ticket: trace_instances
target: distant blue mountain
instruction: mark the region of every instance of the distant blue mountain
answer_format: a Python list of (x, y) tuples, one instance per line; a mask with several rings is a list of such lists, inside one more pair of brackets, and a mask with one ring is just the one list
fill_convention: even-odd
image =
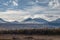
[(17, 21), (11, 21), (13, 22), (6, 21), (1, 18), (0, 19), (0, 25), (1, 23), (10, 24), (19, 24), (19, 22)]
[(50, 25), (56, 26), (60, 26), (60, 18), (58, 19), (57, 19), (48, 23)]
[(45, 20), (40, 18), (36, 18), (32, 19), (33, 18), (28, 18), (26, 19), (22, 22), (29, 23), (39, 23), (42, 24), (47, 23), (49, 22)]
[[(54, 20), (56, 21), (49, 22), (41, 18), (37, 18), (31, 19), (33, 18), (28, 18), (24, 20), (21, 22), (16, 21), (10, 22), (4, 21), (1, 17), (0, 20), (0, 27), (9, 29), (13, 29), (13, 28), (17, 29), (21, 29), (34, 28), (42, 28), (46, 27), (51, 28), (60, 27), (60, 19)], [(56, 22), (57, 22), (57, 23), (56, 24)]]
[(60, 23), (60, 18), (58, 19), (57, 19), (51, 22), (54, 23)]

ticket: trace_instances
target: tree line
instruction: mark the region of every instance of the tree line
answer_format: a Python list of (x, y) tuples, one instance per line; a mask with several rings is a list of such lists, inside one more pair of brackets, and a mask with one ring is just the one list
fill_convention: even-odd
[(0, 34), (19, 34), (32, 35), (60, 35), (60, 29), (22, 29), (18, 30), (8, 30), (0, 31)]

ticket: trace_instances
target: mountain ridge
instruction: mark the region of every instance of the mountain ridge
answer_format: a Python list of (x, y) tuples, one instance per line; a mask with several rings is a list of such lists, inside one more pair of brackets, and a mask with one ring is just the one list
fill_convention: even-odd
[[(26, 22), (30, 23), (28, 22), (32, 23), (30, 22), (35, 23), (49, 23), (49, 21), (45, 20), (41, 18), (29, 18), (25, 19), (20, 22), (18, 21), (14, 21), (10, 22), (5, 20), (1, 18), (0, 19), (0, 23), (26, 23)], [(55, 20), (50, 22), (50, 23), (60, 23), (60, 18), (59, 18)]]
[(24, 22), (27, 23), (25, 22), (30, 23), (28, 22), (33, 23), (40, 23), (42, 24), (45, 23), (49, 22), (41, 18), (37, 18), (31, 19), (33, 18), (28, 18), (22, 21)]

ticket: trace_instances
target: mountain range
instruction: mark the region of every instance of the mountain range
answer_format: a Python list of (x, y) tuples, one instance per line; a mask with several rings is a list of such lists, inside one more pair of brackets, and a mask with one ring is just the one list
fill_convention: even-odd
[[(41, 18), (29, 18), (25, 19), (20, 22), (16, 21), (11, 21), (13, 22), (6, 21), (1, 18), (0, 19), (0, 23), (37, 23), (44, 24), (49, 23), (49, 21), (45, 20)], [(58, 19), (57, 19), (53, 21), (50, 22), (51, 23), (60, 23), (60, 18)]]
[(24, 20), (23, 21), (23, 22), (28, 23), (37, 23), (44, 24), (49, 22), (45, 20), (40, 18), (36, 18), (32, 19), (33, 18), (28, 18)]
[(57, 19), (51, 22), (56, 23), (60, 23), (60, 18), (58, 19)]
[(21, 22), (16, 21), (10, 22), (6, 21), (1, 18), (0, 19), (0, 27), (2, 28), (11, 29), (9, 30), (13, 29), (11, 30), (16, 29), (21, 29), (34, 28), (46, 28), (44, 27), (53, 28), (57, 27), (55, 28), (60, 27), (60, 19), (58, 19), (54, 21), (49, 22), (45, 20), (40, 18), (36, 18), (32, 19), (33, 18), (28, 18), (24, 20)]

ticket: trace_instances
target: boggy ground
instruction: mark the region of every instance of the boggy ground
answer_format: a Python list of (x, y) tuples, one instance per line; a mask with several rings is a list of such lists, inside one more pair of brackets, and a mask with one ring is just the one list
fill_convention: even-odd
[(15, 34), (17, 35), (13, 34), (0, 34), (0, 40), (60, 40), (60, 36), (58, 35), (52, 35), (54, 36), (50, 35), (25, 35), (19, 34), (21, 35)]

